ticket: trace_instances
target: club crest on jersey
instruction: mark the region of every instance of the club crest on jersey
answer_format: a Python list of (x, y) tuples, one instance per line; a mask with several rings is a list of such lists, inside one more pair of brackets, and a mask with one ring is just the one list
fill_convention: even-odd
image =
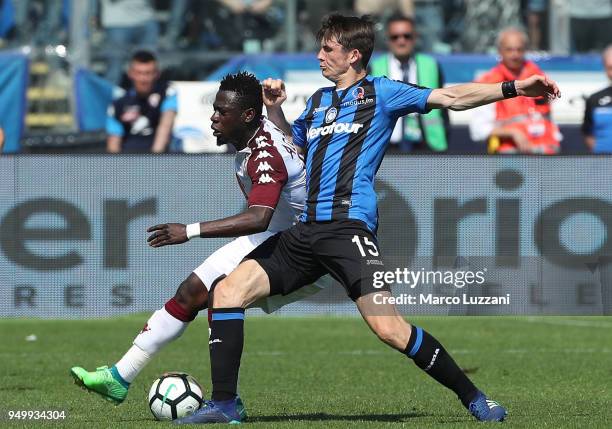
[(352, 94), (355, 99), (359, 100), (363, 99), (365, 95), (365, 91), (363, 87), (357, 87), (353, 89)]
[(275, 181), (269, 174), (265, 173), (261, 175), (258, 181), (259, 184), (276, 183)]
[(338, 111), (337, 110), (335, 107), (333, 107), (326, 113), (325, 117), (325, 121), (326, 123), (330, 123), (334, 121), (336, 119)]
[(156, 93), (152, 93), (149, 97), (148, 100), (149, 104), (153, 107), (157, 107), (159, 105), (161, 98), (160, 94)]

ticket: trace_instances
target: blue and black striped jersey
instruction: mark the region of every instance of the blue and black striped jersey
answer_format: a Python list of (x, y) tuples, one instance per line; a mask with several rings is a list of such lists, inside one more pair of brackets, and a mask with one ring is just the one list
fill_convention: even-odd
[(394, 127), (398, 118), (411, 112), (426, 113), (427, 99), (432, 90), (381, 77), (368, 76), (348, 88), (339, 90), (334, 87), (321, 88), (309, 99), (305, 110), (292, 126), (293, 142), (306, 150), (307, 191), (308, 195), (306, 205), (300, 221), (327, 221), (343, 219), (356, 219), (365, 222), (372, 231), (376, 232), (378, 220), (376, 194), (374, 188), (374, 177), (380, 165)]

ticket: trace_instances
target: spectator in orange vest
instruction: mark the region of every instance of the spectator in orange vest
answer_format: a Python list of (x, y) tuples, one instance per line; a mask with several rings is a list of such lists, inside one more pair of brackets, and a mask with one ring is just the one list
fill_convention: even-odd
[[(511, 154), (519, 153), (530, 154), (559, 154), (561, 135), (558, 128), (552, 121), (549, 101), (543, 97), (537, 98), (516, 97), (511, 99), (506, 99), (477, 109), (471, 114), (470, 133), (473, 140), (478, 141), (488, 141), (488, 153)], [(525, 52), (528, 40), (524, 32), (515, 28), (509, 28), (502, 31), (498, 37), (498, 50), (501, 60), (495, 67), (478, 79), (478, 82), (491, 83), (523, 79), (536, 74), (543, 75), (542, 70), (534, 63), (525, 59)]]

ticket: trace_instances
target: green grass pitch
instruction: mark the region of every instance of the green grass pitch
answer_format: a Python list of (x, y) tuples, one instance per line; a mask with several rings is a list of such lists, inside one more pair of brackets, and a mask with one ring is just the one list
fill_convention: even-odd
[[(411, 361), (380, 343), (358, 318), (285, 318), (270, 316), (247, 318), (245, 350), (242, 363), (240, 389), (250, 416), (248, 427), (326, 428), (431, 427), (480, 427), (452, 394), (419, 371)], [(554, 428), (612, 427), (612, 318), (447, 317), (443, 318), (415, 318), (415, 322), (437, 336), (479, 387), (510, 410), (505, 427)], [(66, 419), (53, 426), (84, 428), (165, 427), (169, 424), (153, 421), (146, 399), (149, 386), (158, 375), (169, 370), (180, 370), (193, 374), (210, 393), (206, 317), (199, 318), (179, 340), (162, 351), (133, 384), (126, 402), (116, 407), (78, 388), (69, 376), (69, 367), (79, 365), (91, 369), (104, 364), (112, 364), (129, 346), (134, 335), (144, 325), (146, 315), (87, 321), (0, 320), (0, 335), (2, 370), (0, 390), (0, 427), (41, 427), (42, 422), (9, 422), (7, 410), (66, 410)], [(30, 333), (37, 336), (36, 342), (24, 340)]]

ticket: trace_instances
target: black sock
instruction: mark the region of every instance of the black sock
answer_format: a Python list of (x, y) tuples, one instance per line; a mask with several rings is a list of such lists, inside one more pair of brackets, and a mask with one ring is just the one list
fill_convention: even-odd
[(455, 392), (466, 408), (475, 397), (478, 390), (458, 366), (440, 343), (433, 337), (421, 328), (412, 326), (411, 336), (408, 344), (404, 352), (407, 356), (414, 360), (416, 365), (441, 384)]
[(212, 319), (210, 323), (211, 333), (209, 340), (212, 386), (212, 400), (222, 401), (232, 399), (237, 395), (237, 383), (244, 338), (244, 308), (213, 308), (212, 313)]

